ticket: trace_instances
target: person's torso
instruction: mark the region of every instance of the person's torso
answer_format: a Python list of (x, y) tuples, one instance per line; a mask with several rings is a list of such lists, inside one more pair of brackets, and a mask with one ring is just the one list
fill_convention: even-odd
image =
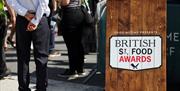
[(23, 7), (29, 10), (34, 10), (35, 12), (38, 6), (39, 0), (17, 0), (18, 3)]

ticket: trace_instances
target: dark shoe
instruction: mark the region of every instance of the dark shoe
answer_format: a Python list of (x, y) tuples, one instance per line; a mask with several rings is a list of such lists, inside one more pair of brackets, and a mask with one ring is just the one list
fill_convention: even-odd
[(10, 36), (9, 38), (8, 36), (7, 41), (13, 48), (16, 48), (16, 46), (15, 42), (10, 39)]
[(0, 79), (1, 79), (9, 75), (10, 75), (11, 72), (8, 68), (7, 70), (1, 73), (0, 74)]
[(19, 87), (19, 91), (31, 91), (31, 89), (29, 88), (24, 89), (20, 88)]
[(64, 77), (68, 77), (76, 75), (78, 75), (74, 72), (76, 71), (72, 71), (68, 69), (66, 69), (65, 72), (57, 76)]

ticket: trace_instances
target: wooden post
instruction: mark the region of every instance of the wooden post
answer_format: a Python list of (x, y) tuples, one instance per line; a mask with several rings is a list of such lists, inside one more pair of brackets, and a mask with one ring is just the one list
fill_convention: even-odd
[[(166, 91), (166, 0), (108, 0), (107, 3), (107, 23), (106, 28), (107, 26), (106, 35), (106, 76), (105, 91)], [(114, 53), (110, 53), (111, 48), (110, 43), (111, 45), (110, 40), (113, 36), (119, 37), (124, 36), (128, 37), (129, 36), (159, 36), (161, 39), (161, 46), (162, 50), (161, 51), (161, 55), (157, 55), (162, 58), (160, 59), (162, 60), (155, 60), (157, 61), (161, 61), (161, 65), (157, 68), (137, 70), (117, 68), (111, 66), (110, 61), (118, 61), (116, 60), (110, 60), (110, 55)]]

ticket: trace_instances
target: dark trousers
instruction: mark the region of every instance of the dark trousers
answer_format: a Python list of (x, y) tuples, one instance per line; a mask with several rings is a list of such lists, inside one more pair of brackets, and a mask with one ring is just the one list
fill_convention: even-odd
[(62, 24), (61, 22), (62, 26), (62, 34), (68, 50), (69, 64), (70, 70), (76, 72), (74, 71), (81, 72), (83, 71), (84, 59), (84, 54), (83, 47), (81, 42), (82, 36), (82, 30), (83, 18), (83, 14), (80, 8), (81, 7), (76, 7), (74, 8), (65, 8), (63, 9)]
[(32, 32), (30, 32), (26, 31), (29, 21), (28, 21), (23, 17), (18, 15), (17, 17), (16, 24), (16, 38), (17, 48), (18, 66), (18, 74), (19, 90), (22, 91), (29, 91), (29, 87), (30, 77), (29, 70), (30, 54), (31, 48), (30, 50), (31, 41), (33, 42), (34, 50), (34, 58), (36, 66), (36, 74), (37, 78), (36, 87), (38, 91), (46, 91), (47, 83), (47, 68), (49, 43), (49, 29), (47, 19), (46, 17), (42, 17), (42, 18), (36, 30)]
[(55, 50), (55, 32), (52, 28), (50, 31), (50, 35), (49, 48), (49, 53), (54, 50)]
[(5, 57), (4, 48), (3, 45), (4, 47), (4, 42), (7, 31), (6, 19), (7, 18), (1, 15), (0, 16), (0, 74), (4, 72), (6, 70), (7, 70), (6, 62)]
[(50, 28), (50, 32), (49, 45), (49, 53), (54, 50), (55, 50), (55, 28), (54, 27), (56, 26), (52, 26), (50, 25), (52, 18), (52, 16), (48, 17), (48, 23)]

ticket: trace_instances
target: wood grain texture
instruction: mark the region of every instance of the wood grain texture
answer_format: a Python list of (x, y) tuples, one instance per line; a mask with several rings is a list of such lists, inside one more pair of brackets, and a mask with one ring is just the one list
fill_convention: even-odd
[[(105, 90), (108, 91), (166, 91), (166, 0), (108, 0), (107, 5), (107, 17), (106, 46), (106, 79)], [(115, 69), (111, 67), (110, 66), (110, 53), (109, 38), (113, 36), (114, 35), (160, 35), (162, 38), (162, 64), (161, 68), (138, 71), (132, 71), (119, 69)]]
[[(116, 12), (118, 12), (118, 10), (116, 9), (118, 5), (115, 3), (117, 2), (110, 1), (110, 2), (108, 1), (109, 4), (106, 6), (112, 9), (111, 11), (107, 11), (107, 16), (110, 16), (106, 18), (110, 21), (109, 22), (107, 25), (108, 28), (112, 28), (111, 29), (109, 32), (108, 29), (106, 35), (108, 39), (112, 36), (110, 35), (114, 35), (118, 33), (117, 29), (118, 27), (118, 23), (117, 25), (118, 19), (118, 15), (117, 17)], [(118, 88), (117, 81), (117, 73), (118, 75), (117, 69), (112, 69), (108, 66), (110, 65), (106, 65), (106, 71), (108, 75), (106, 75), (106, 85), (109, 85), (105, 88), (109, 90), (106, 91), (118, 91), (117, 86)], [(109, 45), (107, 45), (106, 55), (110, 55), (109, 52), (110, 50)], [(109, 40), (106, 40), (106, 43), (109, 44)], [(106, 59), (109, 59), (109, 56), (106, 56)], [(107, 63), (108, 64), (110, 64), (108, 60)], [(110, 6), (112, 5), (116, 5), (117, 6)], [(117, 1), (119, 0), (115, 0)]]

